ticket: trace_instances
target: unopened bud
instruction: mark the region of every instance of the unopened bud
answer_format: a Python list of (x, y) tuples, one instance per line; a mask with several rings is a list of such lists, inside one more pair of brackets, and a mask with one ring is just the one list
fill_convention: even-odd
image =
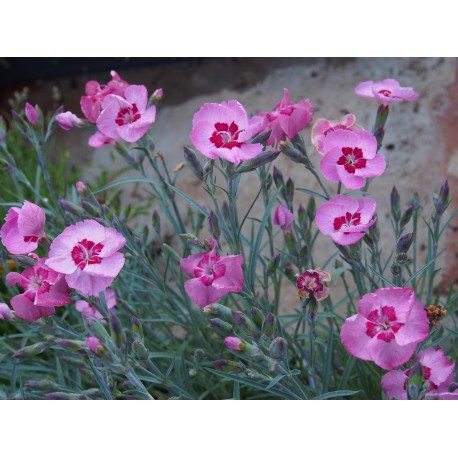
[(254, 322), (256, 326), (260, 329), (262, 329), (262, 325), (265, 318), (264, 314), (262, 312), (259, 308), (255, 307), (252, 307), (250, 311)]
[(225, 321), (220, 319), (221, 318), (213, 318), (209, 320), (209, 323), (211, 327), (216, 329), (216, 330), (220, 331), (221, 334), (226, 335), (232, 332), (232, 325), (231, 325)]
[(279, 169), (278, 168), (274, 166), (272, 174), (274, 182), (277, 188), (278, 189), (284, 186), (284, 181), (283, 176)]
[(290, 178), (289, 177), (284, 188), (285, 190), (285, 198), (289, 203), (293, 203), (294, 193), (295, 188), (294, 187), (294, 183), (292, 179)]
[(253, 322), (242, 312), (237, 310), (232, 310), (232, 316), (234, 324), (236, 325), (248, 335), (252, 335), (255, 327)]
[(422, 400), (427, 391), (429, 383), (424, 383), (424, 369), (420, 362), (416, 361), (410, 370), (409, 376), (406, 383), (407, 399), (412, 400)]
[(246, 371), (246, 367), (243, 363), (230, 361), (228, 360), (221, 359), (219, 360), (213, 361), (214, 366), (218, 369), (226, 373), (232, 373), (237, 374)]
[(54, 343), (60, 347), (72, 352), (83, 352), (85, 351), (84, 342), (82, 341), (76, 340), (60, 339), (56, 339), (55, 338)]
[(302, 228), (306, 228), (307, 226), (307, 213), (304, 207), (300, 204), (297, 211), (298, 215), (298, 221), (299, 223)]
[(38, 123), (39, 121), (39, 116), (37, 108), (37, 106), (32, 106), (28, 101), (25, 105), (25, 115), (27, 119), (35, 128)]
[(203, 171), (203, 177), (205, 181), (209, 175), (210, 174), (212, 173), (214, 164), (214, 160), (210, 159), (204, 164)]
[(195, 175), (199, 180), (203, 181), (203, 169), (194, 151), (187, 147), (184, 147), (184, 158), (186, 163), (190, 169)]
[(268, 313), (270, 314), (267, 314), (262, 325), (262, 331), (265, 335), (270, 336), (274, 333), (276, 326), (276, 321), (275, 317), (272, 313)]
[(305, 156), (297, 149), (290, 144), (286, 143), (285, 141), (281, 141), (279, 144), (279, 149), (280, 147), (281, 152), (291, 159), (292, 161), (306, 165), (308, 167), (310, 166), (310, 162), (308, 158)]
[(13, 316), (13, 314), (11, 310), (8, 306), (8, 305), (4, 303), (0, 303), (0, 320), (10, 320)]
[(397, 254), (402, 253), (407, 253), (413, 241), (413, 233), (406, 233), (401, 236), (398, 240), (396, 246), (396, 252)]
[(143, 339), (144, 334), (143, 331), (142, 325), (140, 321), (137, 317), (133, 316), (132, 315), (131, 321), (131, 325), (132, 331), (136, 336), (138, 338)]
[(292, 263), (289, 261), (287, 261), (284, 266), (284, 270), (287, 277), (289, 279), (292, 281), (295, 281), (295, 275)]
[(207, 218), (208, 220), (210, 231), (212, 235), (216, 238), (218, 238), (221, 236), (221, 232), (217, 216), (216, 215), (213, 211), (210, 211), (210, 212)]
[(58, 389), (58, 385), (50, 380), (46, 379), (32, 379), (28, 381), (27, 381), (25, 385), (27, 388), (33, 391), (45, 391), (54, 390)]
[(221, 318), (224, 320), (228, 321), (232, 321), (232, 316), (231, 309), (225, 306), (220, 304), (215, 303), (206, 306), (202, 309), (203, 311), (207, 316)]
[(228, 349), (238, 353), (244, 354), (251, 357), (256, 361), (262, 361), (264, 358), (262, 351), (257, 347), (237, 337), (227, 337), (224, 342)]
[(74, 203), (63, 198), (59, 198), (59, 203), (63, 210), (67, 212), (76, 216), (81, 217), (83, 216), (83, 211), (81, 207), (75, 204)]
[(41, 342), (28, 346), (24, 347), (14, 353), (11, 357), (14, 358), (23, 358), (36, 356), (41, 353), (46, 349), (48, 348), (50, 344), (46, 342)]
[(313, 196), (311, 197), (310, 197), (307, 208), (307, 215), (309, 219), (309, 220), (313, 221), (315, 220), (316, 208), (316, 202)]
[(125, 342), (125, 334), (123, 328), (122, 330), (122, 325), (116, 313), (113, 309), (109, 309), (109, 316), (110, 328), (112, 332), (112, 335), (114, 335), (114, 339), (117, 345), (120, 346)]
[(50, 400), (84, 400), (85, 396), (79, 393), (58, 392), (53, 392), (45, 394), (45, 397)]
[(153, 93), (151, 99), (151, 103), (155, 105), (156, 105), (162, 100), (163, 96), (163, 89), (161, 88), (157, 88)]
[(91, 336), (86, 339), (86, 345), (89, 350), (94, 354), (99, 357), (103, 356), (106, 351), (105, 347), (103, 345), (98, 338)]
[(156, 233), (160, 233), (160, 217), (159, 213), (155, 210), (153, 210), (152, 215), (152, 225)]
[(285, 339), (281, 337), (276, 337), (272, 342), (269, 348), (269, 353), (272, 358), (277, 359), (283, 359), (286, 355), (287, 348), (287, 344)]
[(149, 353), (142, 341), (138, 340), (134, 340), (131, 347), (137, 359), (141, 361), (145, 361), (149, 359)]
[(410, 221), (413, 214), (413, 210), (414, 210), (413, 206), (411, 206), (405, 210), (401, 217), (400, 221), (400, 225), (402, 228), (406, 226), (409, 222)]
[(395, 185), (392, 189), (390, 197), (391, 206), (391, 210), (393, 218), (395, 221), (399, 221), (401, 216), (400, 200), (400, 196), (397, 190), (397, 189)]
[(281, 255), (279, 254), (277, 254), (270, 260), (268, 265), (266, 271), (268, 275), (273, 275), (276, 271), (277, 270), (280, 263)]
[(196, 348), (196, 350), (194, 352), (194, 360), (198, 362), (203, 360), (205, 356), (205, 351), (201, 348)]
[(237, 173), (243, 173), (247, 172), (252, 171), (262, 166), (274, 161), (279, 155), (281, 153), (278, 151), (266, 151), (259, 154), (252, 159), (247, 161), (242, 162), (242, 164), (234, 171)]

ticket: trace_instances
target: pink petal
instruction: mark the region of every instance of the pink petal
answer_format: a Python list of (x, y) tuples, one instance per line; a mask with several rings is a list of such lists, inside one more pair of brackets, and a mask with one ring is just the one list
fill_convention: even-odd
[(349, 233), (339, 232), (335, 232), (331, 234), (330, 235), (331, 239), (336, 243), (343, 246), (354, 244), (363, 238), (365, 234), (364, 232), (355, 232)]
[(85, 273), (96, 276), (105, 277), (109, 277), (113, 278), (117, 276), (124, 265), (125, 261), (124, 254), (117, 252), (108, 257), (102, 258), (100, 263), (93, 264), (89, 264), (83, 269)]
[(217, 289), (213, 287), (213, 285), (206, 286), (200, 279), (196, 278), (188, 280), (184, 283), (185, 292), (190, 296), (191, 300), (201, 307), (205, 307), (205, 306), (215, 302), (228, 293), (225, 289)]
[(113, 277), (104, 277), (91, 275), (82, 270), (78, 268), (73, 274), (67, 275), (65, 277), (69, 287), (77, 290), (87, 295), (96, 295), (107, 288), (111, 285), (114, 279)]
[(419, 352), (419, 360), (422, 366), (430, 368), (431, 372), (429, 380), (438, 386), (447, 385), (452, 382), (455, 368), (455, 363), (449, 360), (449, 358), (444, 354), (444, 350), (442, 348), (436, 349), (431, 347), (426, 350)]
[(37, 205), (25, 200), (22, 208), (19, 213), (18, 218), (18, 227), (20, 232), (25, 236), (31, 236), (41, 238), (46, 234), (44, 234), (45, 216), (45, 212)]
[(141, 114), (146, 110), (148, 99), (147, 90), (145, 86), (141, 85), (129, 85), (125, 90), (124, 96), (126, 100), (132, 104), (136, 104), (136, 105)]
[[(400, 345), (415, 344), (421, 342), (427, 338), (429, 333), (429, 326), (426, 312), (422, 303), (417, 300), (413, 297), (413, 304), (404, 325), (399, 330), (396, 334), (395, 337), (396, 342)], [(407, 302), (405, 306), (402, 301), (397, 302), (396, 313), (399, 317), (397, 321), (404, 322), (404, 316), (402, 316), (403, 307), (408, 308)]]
[(326, 179), (332, 182), (338, 183), (340, 179), (338, 171), (338, 167), (337, 162), (341, 154), (341, 150), (339, 148), (329, 149), (322, 158), (320, 162), (320, 169)]
[(185, 272), (186, 275), (194, 277), (194, 273), (195, 269), (198, 265), (198, 263), (209, 253), (205, 252), (200, 253), (194, 254), (180, 260), (180, 265), (181, 269)]
[(336, 217), (342, 216), (343, 213), (341, 205), (330, 201), (323, 204), (317, 209), (315, 218), (315, 222), (318, 228), (323, 234), (327, 235), (331, 234), (335, 232), (334, 225), (334, 221)]
[(383, 389), (389, 397), (399, 400), (407, 400), (407, 395), (406, 390), (404, 386), (408, 378), (405, 373), (401, 370), (395, 370), (389, 372), (382, 377), (381, 384)]
[(385, 156), (381, 154), (377, 154), (373, 159), (367, 160), (365, 168), (357, 169), (355, 171), (355, 175), (365, 177), (374, 177), (382, 175), (385, 170), (386, 166)]
[[(116, 123), (116, 119), (121, 108), (119, 104), (114, 102), (105, 107), (98, 118), (96, 123), (97, 127), (101, 133), (110, 138), (116, 140), (120, 138), (118, 131), (118, 127), (119, 127)], [(108, 96), (105, 100), (109, 97), (113, 97), (120, 98), (116, 96)]]
[(358, 358), (365, 360), (371, 360), (371, 357), (366, 349), (367, 345), (370, 343), (371, 339), (366, 333), (366, 327), (367, 319), (360, 314), (356, 314), (346, 319), (341, 329), (340, 337), (343, 345), (349, 353)]
[[(365, 184), (366, 180), (360, 176), (356, 176), (355, 174), (351, 174), (346, 171), (344, 166), (338, 164), (336, 167), (339, 180), (336, 181), (341, 181), (344, 186), (348, 189), (358, 189), (362, 188)], [(327, 158), (325, 156), (323, 159)]]
[(355, 94), (361, 97), (369, 98), (373, 98), (373, 93), (372, 89), (374, 82), (372, 81), (367, 81), (360, 83), (355, 89)]
[(35, 321), (39, 319), (43, 316), (49, 316), (55, 314), (55, 309), (52, 307), (36, 307), (31, 300), (30, 300), (23, 294), (15, 296), (11, 300), (11, 304), (16, 314), (22, 319), (29, 321)]
[(104, 246), (100, 252), (100, 257), (107, 257), (117, 252), (125, 246), (126, 240), (119, 232), (112, 228), (105, 228), (105, 235), (102, 242)]
[(202, 154), (207, 157), (214, 159), (218, 158), (218, 150), (215, 146), (210, 140), (211, 137), (214, 130), (214, 125), (207, 121), (202, 121), (193, 126), (190, 136), (191, 140), (196, 149)]
[(412, 357), (418, 344), (414, 343), (402, 346), (398, 345), (395, 339), (388, 342), (375, 337), (365, 346), (367, 351), (374, 363), (386, 370), (391, 370), (404, 364)]

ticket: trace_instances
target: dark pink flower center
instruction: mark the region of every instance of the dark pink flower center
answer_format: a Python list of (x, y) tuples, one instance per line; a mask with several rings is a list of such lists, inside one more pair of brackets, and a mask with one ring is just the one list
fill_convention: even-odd
[(281, 114), (291, 116), (294, 110), (294, 106), (292, 105), (287, 105), (285, 106), (281, 106), (279, 110), (279, 114)]
[[(438, 389), (438, 385), (437, 385), (430, 380), (431, 374), (431, 368), (427, 367), (428, 366), (423, 366), (423, 371), (424, 375), (423, 380), (429, 382), (429, 385), (428, 392), (434, 390)], [(410, 368), (404, 372), (407, 377), (408, 378), (410, 374), (411, 370)], [(407, 382), (407, 378), (404, 382), (404, 390), (406, 390)]]
[(334, 219), (333, 226), (335, 231), (337, 231), (341, 230), (342, 226), (356, 226), (360, 224), (361, 222), (361, 213), (357, 212), (356, 211), (353, 215), (349, 212), (345, 212), (347, 213), (343, 216), (337, 217)]
[(218, 148), (222, 148), (222, 147), (230, 149), (234, 147), (240, 147), (241, 143), (237, 141), (240, 133), (243, 130), (239, 130), (237, 123), (233, 122), (229, 125), (226, 123), (221, 123), (217, 122), (214, 126), (215, 130), (209, 140)]
[(296, 285), (298, 289), (306, 291), (310, 293), (322, 291), (324, 287), (320, 280), (320, 276), (318, 272), (310, 271), (305, 271), (302, 275), (298, 277), (296, 281)]
[(219, 264), (220, 257), (218, 256), (211, 257), (207, 253), (200, 261), (197, 266), (194, 270), (194, 274), (195, 278), (199, 278), (205, 286), (212, 285), (213, 281), (225, 275), (226, 270), (226, 266), (223, 264)]
[(135, 103), (130, 107), (120, 109), (117, 116), (115, 121), (118, 126), (122, 126), (124, 125), (131, 124), (137, 121), (142, 117)]
[(104, 246), (104, 245), (100, 243), (96, 244), (89, 240), (83, 238), (72, 250), (71, 255), (73, 260), (78, 267), (82, 270), (88, 265), (95, 264), (100, 264), (102, 259), (99, 255)]
[(326, 137), (329, 133), (338, 130), (346, 130), (351, 131), (351, 129), (346, 126), (341, 124), (338, 124), (332, 127), (331, 127), (325, 131), (323, 135)]
[(375, 337), (386, 342), (389, 342), (394, 339), (395, 335), (403, 325), (402, 323), (396, 323), (397, 318), (395, 308), (391, 306), (382, 306), (381, 310), (377, 309), (371, 311), (367, 317), (368, 321), (366, 324), (366, 335), (372, 338)]
[(391, 95), (391, 91), (386, 89), (382, 89), (384, 90), (379, 90), (378, 93), (386, 97), (390, 97)]
[(345, 170), (349, 173), (355, 173), (355, 170), (358, 169), (365, 168), (367, 159), (364, 159), (362, 149), (357, 147), (356, 148), (348, 147), (342, 147), (342, 155), (339, 159), (337, 163), (339, 165), (344, 165)]
[(47, 281), (49, 272), (45, 269), (41, 268), (38, 268), (35, 273), (35, 275), (33, 275), (29, 278), (29, 282), (27, 290), (28, 292), (32, 293), (33, 299), (37, 293), (41, 294), (49, 291), (51, 286)]
[(37, 242), (39, 238), (34, 236), (25, 236), (23, 237), (24, 241), (24, 242), (28, 243), (31, 242), (35, 243)]

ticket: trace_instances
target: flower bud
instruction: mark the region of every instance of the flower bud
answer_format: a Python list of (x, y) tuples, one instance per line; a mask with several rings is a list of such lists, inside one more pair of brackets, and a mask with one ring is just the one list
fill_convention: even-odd
[(184, 158), (186, 163), (190, 169), (195, 175), (199, 180), (203, 181), (203, 169), (194, 151), (187, 147), (184, 147)]
[(237, 310), (232, 310), (232, 316), (234, 324), (235, 324), (248, 335), (252, 335), (255, 327), (253, 322), (242, 312)]
[(217, 216), (216, 215), (213, 211), (210, 211), (209, 215), (207, 217), (211, 234), (217, 239), (221, 236), (221, 232)]
[(155, 210), (153, 210), (152, 215), (152, 225), (155, 231), (159, 234), (160, 232), (160, 217), (159, 213)]
[(78, 181), (77, 181), (75, 185), (76, 189), (79, 194), (83, 195), (87, 192), (87, 188), (84, 182), (80, 180)]
[(99, 357), (103, 356), (103, 355), (106, 351), (105, 347), (102, 344), (98, 338), (91, 336), (86, 339), (86, 345), (89, 350), (94, 354)]
[(204, 307), (202, 310), (207, 316), (221, 318), (224, 320), (228, 321), (232, 321), (232, 316), (231, 309), (227, 307), (217, 303), (213, 303)]
[(27, 381), (25, 385), (26, 387), (27, 388), (33, 391), (45, 391), (54, 390), (58, 389), (59, 386), (55, 383), (50, 380), (46, 379), (32, 379), (28, 381)]
[(219, 360), (213, 361), (214, 366), (218, 369), (226, 373), (232, 373), (237, 374), (246, 371), (246, 367), (243, 363), (230, 361), (228, 360), (221, 359)]
[(208, 176), (208, 175), (212, 173), (214, 164), (214, 160), (210, 159), (204, 164), (203, 171), (203, 179), (206, 180)]
[(292, 204), (294, 196), (294, 192), (295, 188), (294, 187), (294, 183), (292, 179), (290, 178), (289, 177), (284, 188), (285, 190), (285, 199), (291, 204)]
[(141, 361), (145, 361), (149, 359), (149, 353), (142, 341), (135, 339), (137, 340), (134, 340), (131, 347), (137, 359)]
[(30, 103), (26, 102), (25, 107), (25, 115), (30, 124), (32, 124), (34, 128), (39, 122), (39, 115), (37, 109), (37, 107), (32, 106)]
[(109, 309), (109, 317), (110, 327), (111, 331), (114, 336), (114, 339), (117, 345), (120, 346), (125, 342), (125, 333), (123, 329), (122, 330), (122, 325), (116, 313), (113, 309)]
[(281, 152), (291, 159), (292, 161), (306, 165), (308, 167), (310, 166), (310, 162), (308, 158), (302, 154), (299, 150), (295, 148), (290, 144), (284, 141), (279, 142), (279, 147), (281, 151)]
[(77, 340), (59, 339), (55, 339), (54, 342), (57, 345), (71, 352), (83, 352), (85, 351), (84, 342), (82, 341)]
[(227, 337), (224, 342), (228, 349), (238, 353), (244, 354), (251, 357), (256, 361), (261, 361), (264, 359), (264, 355), (261, 350), (257, 347), (248, 343), (237, 337)]
[(194, 352), (194, 358), (196, 362), (202, 361), (204, 359), (205, 355), (205, 351), (201, 348), (196, 348), (196, 349)]
[(67, 131), (84, 124), (84, 121), (76, 116), (76, 115), (69, 111), (65, 112), (57, 115), (55, 119), (57, 123), (62, 129)]
[(269, 275), (273, 275), (276, 271), (277, 270), (281, 259), (281, 255), (279, 254), (277, 254), (270, 260), (268, 266), (267, 264), (266, 273)]
[(209, 320), (209, 323), (211, 327), (216, 329), (216, 330), (220, 331), (221, 334), (226, 335), (232, 332), (232, 325), (231, 325), (225, 321), (224, 321), (219, 318), (213, 318)]
[(0, 320), (9, 320), (12, 318), (13, 314), (11, 310), (8, 306), (8, 305), (4, 303), (0, 303)]
[(263, 322), (262, 327), (262, 331), (265, 335), (270, 336), (274, 333), (276, 326), (276, 321), (275, 317), (272, 313), (268, 313), (270, 314), (267, 314)]
[(269, 348), (269, 353), (272, 358), (277, 359), (283, 359), (286, 355), (287, 348), (287, 344), (285, 339), (281, 337), (276, 337), (272, 342)]
[(156, 105), (162, 100), (163, 96), (163, 89), (161, 88), (157, 88), (153, 93), (151, 99), (151, 103), (155, 105)]
[(279, 169), (275, 166), (273, 168), (273, 172), (272, 174), (274, 182), (277, 188), (278, 189), (284, 186), (284, 181), (283, 176)]
[(259, 154), (252, 159), (247, 161), (242, 162), (240, 166), (238, 166), (234, 173), (243, 173), (255, 170), (263, 165), (267, 164), (274, 161), (278, 157), (280, 153), (279, 151), (266, 151)]
[(254, 322), (256, 326), (260, 329), (262, 329), (262, 325), (265, 318), (264, 314), (262, 312), (259, 308), (255, 307), (252, 307), (250, 311)]
[(411, 206), (407, 208), (402, 215), (400, 221), (400, 225), (401, 227), (405, 227), (409, 222), (411, 219), (413, 212), (414, 209), (413, 206)]
[(45, 397), (50, 400), (82, 400), (86, 399), (85, 396), (79, 393), (58, 392), (53, 392), (45, 394)]
[(289, 280), (294, 281), (296, 279), (292, 263), (289, 261), (287, 261), (284, 266), (284, 270), (286, 275)]
[(284, 205), (280, 204), (275, 210), (273, 220), (273, 224), (281, 227), (282, 231), (285, 231), (291, 228), (295, 218), (293, 213)]
[(396, 246), (396, 252), (397, 254), (402, 253), (407, 253), (413, 241), (413, 233), (406, 233), (401, 236), (398, 240)]
[(132, 316), (131, 321), (131, 325), (132, 331), (136, 337), (138, 339), (142, 340), (144, 335), (142, 325), (138, 318), (134, 316)]
[(310, 221), (314, 221), (315, 220), (316, 208), (316, 202), (313, 196), (311, 197), (310, 197), (307, 208), (307, 215)]
[(11, 357), (14, 358), (23, 358), (36, 356), (41, 353), (51, 345), (47, 342), (41, 342), (28, 346), (24, 347), (14, 353)]
[(399, 221), (401, 216), (400, 200), (400, 196), (397, 190), (396, 186), (395, 185), (392, 189), (390, 197), (391, 207), (391, 211), (393, 218), (395, 221)]
[(79, 217), (83, 217), (83, 211), (81, 207), (77, 205), (70, 201), (63, 198), (59, 198), (58, 201), (63, 210), (71, 214)]
[(300, 204), (297, 211), (298, 215), (298, 221), (300, 225), (303, 229), (307, 229), (307, 213), (304, 207)]

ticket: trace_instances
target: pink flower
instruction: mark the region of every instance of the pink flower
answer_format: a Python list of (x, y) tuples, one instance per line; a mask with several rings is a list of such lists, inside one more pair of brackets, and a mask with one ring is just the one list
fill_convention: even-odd
[(84, 182), (80, 180), (76, 182), (75, 186), (78, 193), (83, 194), (87, 191), (87, 188)]
[(187, 293), (192, 300), (201, 307), (208, 305), (213, 303), (230, 292), (238, 292), (242, 290), (243, 286), (243, 272), (241, 267), (244, 261), (242, 255), (216, 256), (216, 239), (210, 239), (209, 243), (212, 247), (211, 251), (191, 255), (181, 260), (180, 265), (182, 269), (185, 273), (193, 278), (185, 282), (184, 286)]
[(156, 114), (156, 107), (152, 106), (147, 109), (148, 97), (146, 87), (141, 85), (131, 85), (125, 89), (124, 98), (116, 95), (107, 95), (104, 99), (102, 105), (102, 111), (99, 116), (96, 123), (99, 130), (103, 134), (112, 139), (117, 140), (121, 138), (128, 142), (134, 142), (140, 139), (154, 122)]
[(37, 107), (32, 106), (30, 103), (26, 102), (25, 107), (25, 115), (27, 119), (34, 127), (38, 124), (39, 120), (39, 115), (37, 109)]
[(46, 266), (46, 258), (41, 258), (35, 257), (36, 261), (35, 265), (26, 269), (20, 274), (16, 272), (11, 272), (7, 274), (6, 279), (7, 283), (12, 286), (17, 284), (24, 289), (24, 293), (17, 295), (11, 299), (11, 305), (18, 316), (23, 319), (29, 321), (35, 321), (45, 316), (52, 316), (55, 312), (55, 307), (66, 305), (72, 301), (68, 293), (68, 287), (63, 275), (58, 273)]
[(69, 130), (75, 127), (77, 127), (85, 123), (84, 122), (84, 121), (76, 116), (76, 115), (69, 111), (66, 112), (62, 113), (61, 113), (56, 116), (56, 121), (61, 128), (65, 130)]
[(364, 237), (365, 231), (375, 223), (376, 201), (370, 198), (363, 197), (357, 200), (350, 197), (338, 194), (334, 197), (320, 206), (317, 211), (315, 221), (318, 228), (323, 235), (329, 235), (334, 242), (340, 245), (349, 245), (355, 243)]
[(313, 113), (313, 103), (308, 99), (304, 99), (296, 103), (291, 103), (288, 89), (285, 88), (283, 97), (279, 104), (276, 105), (272, 112), (260, 113), (266, 118), (266, 122), (265, 130), (271, 130), (271, 134), (267, 142), (268, 145), (273, 146), (277, 142), (283, 141), (287, 137), (292, 139), (312, 121)]
[(355, 90), (355, 94), (361, 97), (370, 98), (377, 100), (384, 105), (405, 101), (415, 101), (419, 98), (419, 94), (415, 92), (412, 87), (401, 87), (398, 81), (394, 79), (384, 79), (386, 80), (376, 82), (368, 81), (363, 82), (358, 85)]
[(329, 289), (322, 283), (331, 281), (331, 277), (329, 273), (320, 269), (316, 269), (312, 270), (307, 270), (299, 276), (296, 277), (296, 284), (300, 298), (308, 299), (311, 295), (318, 302), (322, 301), (329, 296)]
[(12, 312), (8, 305), (4, 303), (0, 303), (0, 320), (10, 320), (12, 317)]
[[(77, 300), (75, 303), (75, 309), (81, 313), (85, 316), (89, 316), (95, 318), (104, 322), (103, 317), (97, 309), (91, 304), (83, 300)], [(115, 291), (111, 289), (104, 290), (105, 298), (108, 310), (113, 309), (116, 305), (116, 295)], [(99, 299), (99, 295), (96, 295), (96, 298)]]
[(236, 337), (226, 337), (224, 341), (224, 342), (228, 349), (232, 350), (233, 351), (242, 352), (243, 342), (240, 338)]
[(26, 200), (21, 208), (15, 207), (10, 208), (5, 218), (5, 223), (1, 229), (1, 237), (3, 243), (10, 253), (15, 254), (27, 254), (37, 249), (39, 240), (45, 236), (44, 230), (45, 218), (45, 213), (40, 207)]
[(111, 73), (112, 79), (108, 84), (102, 86), (96, 81), (87, 81), (85, 88), (86, 95), (81, 97), (80, 103), (82, 112), (91, 123), (96, 123), (98, 117), (101, 111), (104, 98), (108, 95), (112, 94), (124, 97), (125, 89), (130, 85), (126, 81), (122, 80), (116, 72), (112, 71)]
[(257, 156), (263, 149), (263, 145), (259, 143), (253, 144), (247, 143), (251, 138), (262, 130), (264, 123), (263, 118), (259, 116), (249, 119), (243, 106), (237, 100), (230, 100), (221, 104), (213, 103), (205, 103), (195, 114), (193, 118), (193, 127), (190, 136), (191, 141), (201, 154), (212, 159), (220, 158), (237, 164), (241, 161), (249, 160)]
[(325, 178), (334, 183), (341, 181), (343, 185), (349, 189), (358, 189), (364, 186), (366, 182), (366, 178), (379, 176), (384, 172), (386, 165), (384, 156), (377, 153), (377, 140), (373, 135), (365, 131), (358, 131), (338, 130), (328, 134), (324, 140), (323, 145), (323, 149), (324, 155), (320, 162), (320, 168)]
[[(455, 363), (452, 363), (445, 355), (443, 349), (436, 349), (431, 347), (426, 350), (419, 352), (418, 359), (424, 371), (424, 381), (429, 383), (429, 387), (427, 392), (426, 399), (433, 398), (444, 393), (448, 393), (448, 387), (454, 380)], [(382, 379), (382, 387), (389, 397), (394, 399), (403, 400), (407, 399), (406, 385), (410, 372), (410, 368), (404, 371), (400, 370), (389, 371)]]
[(115, 145), (117, 142), (101, 133), (101, 132), (98, 131), (90, 137), (88, 141), (89, 146), (93, 147), (94, 148), (99, 148), (103, 147), (107, 145)]
[(337, 130), (347, 130), (351, 131), (362, 130), (362, 128), (357, 125), (355, 116), (352, 114), (347, 114), (338, 120), (330, 120), (323, 118), (319, 118), (315, 123), (312, 128), (311, 136), (311, 140), (316, 149), (319, 154), (324, 155), (323, 146), (324, 140), (328, 134)]
[(417, 344), (427, 338), (429, 329), (427, 317), (424, 307), (415, 297), (413, 289), (396, 287), (394, 288), (381, 288), (372, 293), (365, 294), (358, 303), (358, 313), (346, 319), (340, 335), (343, 346), (353, 355), (358, 358), (371, 361), (386, 370), (391, 370), (407, 362), (414, 354)]
[(162, 100), (163, 96), (163, 90), (162, 88), (158, 88), (153, 92), (152, 99), (152, 103), (156, 104), (157, 103)]
[(86, 339), (86, 345), (91, 352), (97, 356), (101, 356), (105, 351), (105, 348), (99, 339), (95, 337), (91, 336)]
[(55, 238), (50, 248), (49, 257), (46, 264), (57, 272), (64, 274), (68, 285), (87, 295), (96, 295), (111, 285), (114, 279), (119, 273), (125, 262), (124, 255), (118, 251), (126, 244), (125, 238), (114, 229), (106, 228), (94, 220), (84, 220), (68, 227), (59, 235)]
[(294, 214), (284, 205), (280, 204), (276, 209), (274, 214), (273, 223), (280, 226), (283, 231), (287, 230), (291, 227), (294, 220)]

